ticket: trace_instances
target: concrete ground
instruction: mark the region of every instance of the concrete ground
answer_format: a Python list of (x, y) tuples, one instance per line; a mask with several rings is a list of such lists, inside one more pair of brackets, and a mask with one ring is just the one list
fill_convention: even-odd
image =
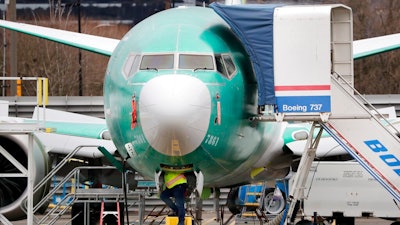
[[(356, 218), (355, 225), (392, 225), (393, 221), (386, 220), (378, 218)], [(216, 221), (216, 217), (214, 212), (208, 212), (208, 211), (203, 213), (203, 218), (202, 225), (220, 225), (220, 223)], [(69, 214), (61, 217), (54, 225), (64, 225), (71, 224), (71, 215)], [(234, 225), (243, 224), (242, 222), (238, 223), (235, 222), (235, 218), (229, 221), (226, 221), (230, 215), (225, 215), (225, 221), (225, 225)], [(135, 225), (139, 225), (139, 221), (137, 220), (137, 216), (134, 215), (129, 218), (130, 225), (134, 224)], [(13, 221), (12, 224), (15, 225), (28, 225), (27, 220), (22, 220), (18, 221)], [(161, 224), (165, 224), (165, 220), (162, 216), (153, 223), (154, 225)], [(259, 225), (259, 220), (249, 220), (244, 224), (253, 225)], [(151, 220), (147, 220), (144, 224), (150, 224)], [(160, 223), (158, 222), (163, 221)]]

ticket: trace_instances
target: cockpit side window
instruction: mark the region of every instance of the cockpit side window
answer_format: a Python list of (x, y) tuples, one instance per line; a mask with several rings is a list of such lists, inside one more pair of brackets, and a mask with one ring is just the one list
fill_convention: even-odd
[(180, 54), (179, 57), (179, 66), (177, 66), (181, 69), (190, 69), (197, 70), (195, 69), (210, 70), (214, 70), (214, 68), (213, 59), (211, 55), (203, 55), (185, 54)]
[(140, 63), (140, 55), (132, 54), (130, 55), (129, 55), (125, 63), (123, 68), (123, 72), (125, 77), (128, 78), (134, 74), (138, 69), (139, 61)]
[(140, 70), (149, 70), (153, 69), (157, 70), (164, 69), (173, 69), (174, 61), (174, 55), (172, 54), (165, 54), (163, 55), (143, 55), (142, 60), (140, 66)]
[(217, 71), (223, 75), (224, 76), (230, 79), (235, 74), (236, 70), (236, 68), (231, 56), (227, 54), (222, 54), (220, 55), (215, 55), (215, 59), (217, 68)]
[(217, 68), (217, 71), (221, 73), (223, 75), (227, 77), (227, 72), (224, 65), (223, 60), (221, 56), (222, 55), (215, 55), (216, 64)]
[(225, 64), (228, 74), (229, 78), (230, 77), (235, 73), (236, 69), (236, 68), (230, 55), (222, 55), (223, 61), (224, 59)]

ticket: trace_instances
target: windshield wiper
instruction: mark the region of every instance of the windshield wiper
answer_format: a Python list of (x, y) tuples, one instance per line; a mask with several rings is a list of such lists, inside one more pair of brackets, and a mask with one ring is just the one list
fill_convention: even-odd
[(145, 70), (154, 70), (158, 72), (158, 69), (156, 68), (150, 67), (146, 67)]
[(196, 68), (192, 71), (203, 70), (211, 70), (211, 68), (204, 67), (202, 68)]

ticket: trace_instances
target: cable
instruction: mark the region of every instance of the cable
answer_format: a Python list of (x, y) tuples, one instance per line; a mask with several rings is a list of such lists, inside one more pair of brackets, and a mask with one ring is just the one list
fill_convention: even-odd
[(126, 181), (126, 175), (125, 171), (126, 173), (125, 167), (127, 158), (123, 160), (122, 176), (123, 182), (123, 186), (124, 200), (125, 210), (127, 222), (128, 225), (130, 224), (129, 221), (128, 205), (127, 198), (127, 190), (126, 186), (127, 188)]

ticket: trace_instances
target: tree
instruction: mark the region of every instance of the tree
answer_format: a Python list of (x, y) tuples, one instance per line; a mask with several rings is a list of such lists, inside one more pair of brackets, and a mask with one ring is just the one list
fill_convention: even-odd
[[(18, 75), (32, 77), (45, 77), (49, 78), (49, 95), (58, 96), (70, 95), (71, 96), (78, 95), (79, 91), (79, 63), (78, 59), (79, 51), (78, 49), (27, 35), (22, 34), (18, 34)], [(102, 95), (103, 79), (109, 57), (83, 51), (81, 60), (83, 79), (83, 95), (94, 95), (98, 96)], [(25, 22), (41, 26), (50, 27), (64, 30), (77, 31), (77, 18), (71, 15), (72, 9), (61, 5), (60, 1), (50, 1), (49, 14), (42, 12), (37, 14), (33, 13), (34, 21), (25, 21)], [(92, 21), (88, 18), (84, 18), (82, 24), (82, 32), (102, 36), (120, 39), (131, 28), (127, 25), (119, 24), (103, 24), (97, 21)], [(23, 95), (33, 96), (36, 95), (36, 82), (23, 81)], [(18, 21), (24, 22), (19, 19)]]
[[(78, 95), (79, 91), (78, 82), (79, 63), (78, 58), (79, 50), (59, 44), (25, 35), (19, 34), (18, 53), (18, 70), (20, 76), (26, 76), (49, 77), (50, 95), (60, 96), (69, 95)], [(378, 1), (370, 0), (289, 0), (270, 1), (264, 0), (264, 3), (316, 4), (341, 3), (352, 8), (354, 24), (354, 40), (367, 38), (400, 32), (400, 27), (396, 23), (400, 18), (400, 1), (394, 0), (382, 0)], [(393, 51), (354, 61), (354, 81), (356, 89), (363, 94), (393, 94), (400, 93), (400, 51)], [(18, 19), (29, 18), (26, 22), (66, 30), (77, 31), (77, 17), (72, 15), (74, 10), (72, 6), (66, 7), (62, 5), (60, 0), (49, 0), (49, 10), (38, 10), (24, 15)], [(82, 50), (83, 95), (102, 95), (103, 78), (109, 58)], [(130, 25), (116, 24), (104, 24), (83, 16), (81, 32), (120, 39), (130, 29)], [(24, 95), (36, 95), (35, 84), (24, 82)], [(247, 1), (251, 3), (263, 3), (260, 0)], [(148, 1), (157, 5), (159, 1)], [(163, 0), (160, 2), (165, 5)], [(3, 50), (3, 45), (0, 49)]]

